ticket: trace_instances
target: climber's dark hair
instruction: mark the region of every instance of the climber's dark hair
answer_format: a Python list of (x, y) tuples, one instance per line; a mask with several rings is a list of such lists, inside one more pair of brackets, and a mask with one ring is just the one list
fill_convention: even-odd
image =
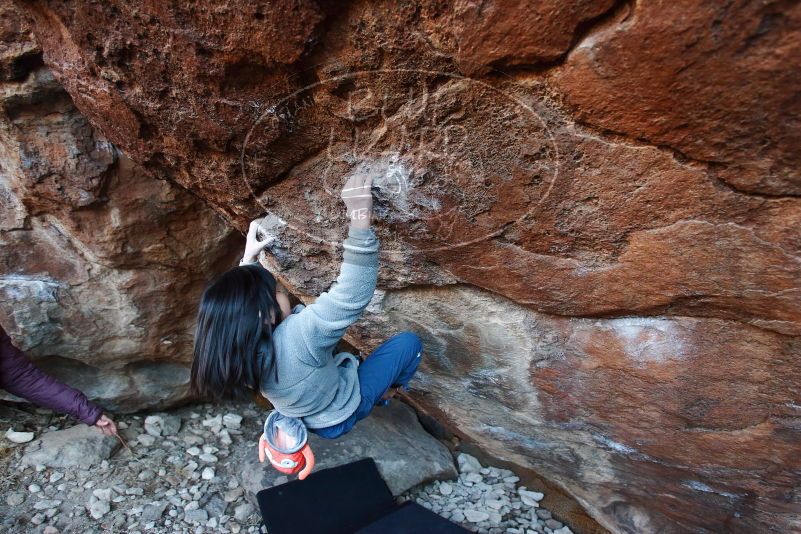
[(190, 375), (190, 388), (193, 395), (216, 400), (247, 397), (249, 392), (258, 391), (262, 371), (277, 373), (272, 340), (272, 327), (264, 323), (265, 317), (270, 323), (271, 311), (275, 314), (276, 322), (280, 317), (280, 307), (275, 299), (276, 281), (270, 272), (257, 263), (233, 268), (219, 276), (208, 285), (201, 297), (194, 340), (193, 359)]

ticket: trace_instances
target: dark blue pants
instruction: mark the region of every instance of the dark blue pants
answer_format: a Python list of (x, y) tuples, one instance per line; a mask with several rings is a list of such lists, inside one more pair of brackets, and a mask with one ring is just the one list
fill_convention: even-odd
[(359, 366), (358, 373), (361, 397), (361, 401), (355, 412), (346, 420), (336, 425), (330, 427), (308, 430), (325, 438), (334, 439), (350, 431), (356, 422), (368, 416), (375, 405), (381, 401), (383, 395), (392, 387), (407, 387), (419, 364), (422, 350), (422, 342), (416, 334), (407, 331), (396, 334), (385, 341), (374, 350)]

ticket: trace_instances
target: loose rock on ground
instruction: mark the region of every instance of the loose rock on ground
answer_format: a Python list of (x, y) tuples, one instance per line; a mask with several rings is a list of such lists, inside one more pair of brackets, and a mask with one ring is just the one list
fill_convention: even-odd
[[(157, 533), (258, 532), (260, 520), (256, 510), (246, 501), (236, 476), (242, 458), (254, 445), (253, 437), (260, 432), (262, 413), (250, 404), (229, 403), (225, 405), (196, 405), (167, 413), (116, 416), (121, 436), (130, 448), (130, 452), (115, 438), (102, 436), (96, 429), (80, 425), (64, 416), (42, 416), (41, 421), (51, 421), (35, 432), (37, 439), (31, 443), (18, 445), (0, 435), (5, 453), (0, 458), (0, 467), (4, 476), (0, 480), (0, 531), (12, 533), (93, 533), (106, 532)], [(12, 422), (0, 419), (0, 424), (8, 428)], [(203, 425), (206, 420), (220, 421), (213, 425)]]
[(570, 528), (553, 518), (550, 512), (540, 507), (540, 502), (544, 497), (543, 493), (528, 490), (525, 486), (516, 486), (520, 479), (509, 470), (493, 467), (483, 467), (475, 457), (460, 452), (456, 457), (460, 472), (457, 481), (440, 481), (416, 488), (404, 494), (403, 499), (412, 500), (444, 517), (462, 525), (469, 530), (484, 534), (572, 534)]
[[(64, 417), (49, 418), (49, 426), (36, 430), (37, 441), (17, 445), (6, 439), (0, 464), (4, 476), (0, 480), (0, 532), (41, 534), (118, 532), (143, 533), (259, 533), (260, 518), (240, 480), (241, 469), (253, 455), (255, 439), (261, 432), (263, 412), (250, 404), (229, 403), (222, 405), (196, 405), (165, 413), (116, 417), (121, 435), (131, 449), (120, 448), (120, 441), (103, 437), (94, 429), (79, 425)], [(518, 477), (508, 470), (483, 466), (473, 457), (462, 453), (457, 455), (450, 471), (438, 467), (433, 473), (451, 480), (439, 480), (414, 487), (400, 496), (399, 501), (411, 499), (474, 532), (489, 534), (571, 534), (571, 530), (538, 505), (544, 494), (517, 485)], [(408, 406), (385, 411), (376, 428), (388, 433), (382, 422), (393, 421), (407, 426)], [(443, 454), (439, 444), (430, 451), (417, 451), (436, 459)], [(393, 486), (404, 487), (406, 478), (398, 478)], [(271, 472), (261, 465), (251, 467)], [(384, 476), (394, 476), (390, 470)]]

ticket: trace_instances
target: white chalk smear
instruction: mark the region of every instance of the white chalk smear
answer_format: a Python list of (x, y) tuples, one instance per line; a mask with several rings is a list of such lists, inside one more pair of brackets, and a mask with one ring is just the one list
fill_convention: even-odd
[(682, 484), (683, 485), (694, 490), (699, 491), (706, 493), (710, 493), (720, 495), (730, 499), (737, 499), (738, 495), (726, 492), (717, 491), (702, 482), (690, 480), (691, 481), (683, 481)]
[(676, 324), (674, 320), (654, 318), (621, 318), (608, 320), (608, 325), (620, 339), (626, 353), (630, 357), (639, 361), (665, 363), (685, 356), (685, 334)]

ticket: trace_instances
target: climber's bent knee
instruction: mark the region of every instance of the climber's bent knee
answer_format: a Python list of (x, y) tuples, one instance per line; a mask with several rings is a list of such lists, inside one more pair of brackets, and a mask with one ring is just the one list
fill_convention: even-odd
[(358, 367), (358, 375), (361, 400), (355, 412), (343, 422), (324, 429), (310, 429), (310, 431), (328, 439), (335, 439), (350, 431), (358, 421), (368, 416), (374, 407), (381, 401), (384, 394), (392, 387), (407, 387), (420, 362), (423, 348), (422, 342), (418, 335), (408, 330), (392, 336), (379, 345)]
[(391, 340), (397, 338), (400, 343), (402, 343), (410, 349), (413, 352), (417, 354), (421, 353), (423, 348), (422, 340), (420, 338), (416, 333), (409, 331), (403, 331), (389, 338)]

